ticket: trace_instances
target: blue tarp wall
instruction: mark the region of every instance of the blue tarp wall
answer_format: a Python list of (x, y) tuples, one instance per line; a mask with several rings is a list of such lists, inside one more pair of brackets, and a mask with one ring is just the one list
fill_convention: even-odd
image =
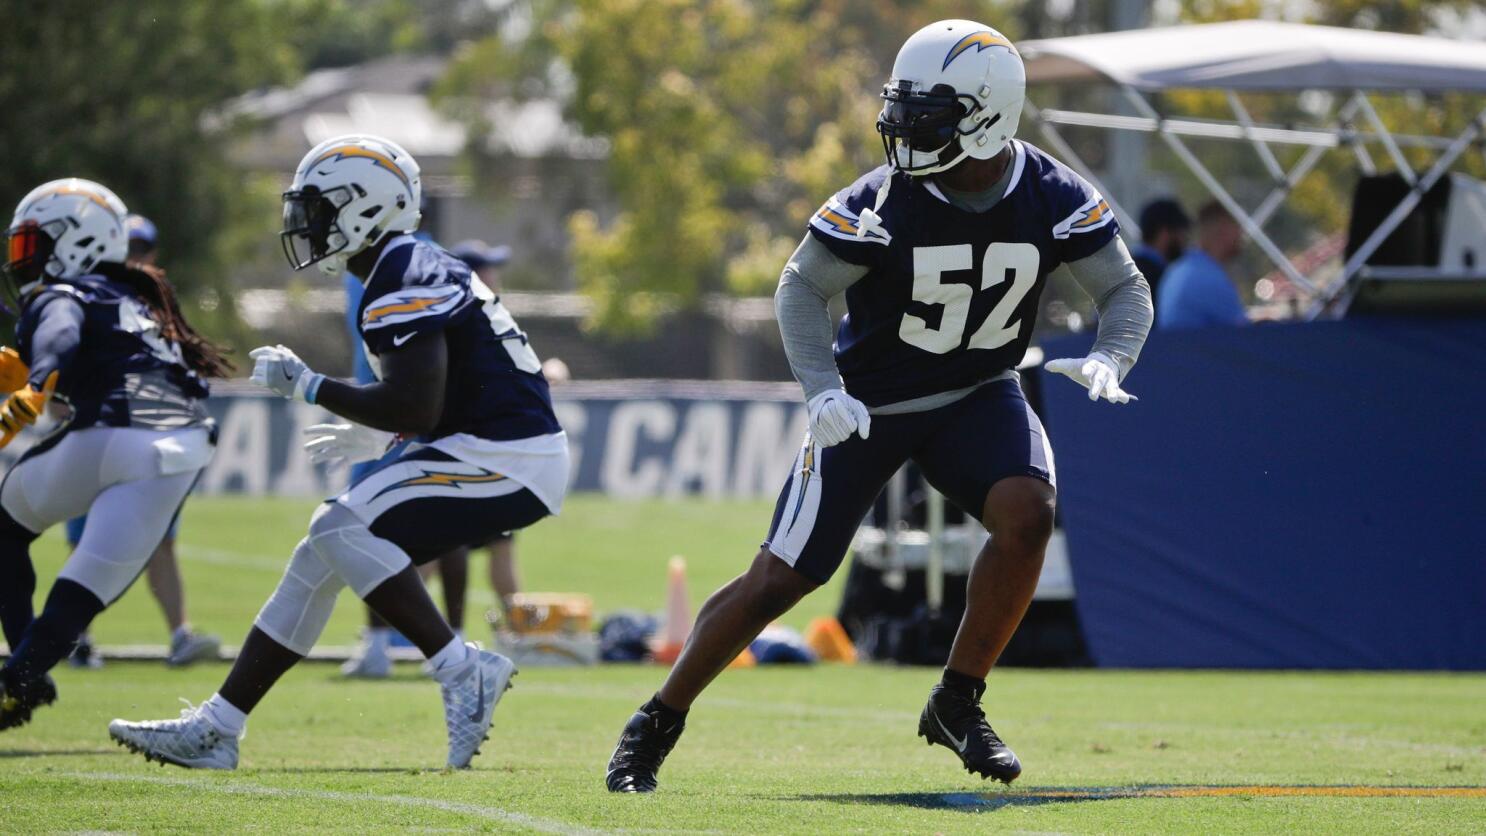
[[(1044, 374), (1044, 416), (1056, 455), (1064, 529), (1067, 533), (1079, 614), (1094, 657), (1101, 666), (1170, 667), (1486, 669), (1486, 320), (1357, 319), (1336, 322), (1190, 331), (1156, 331), (1126, 385), (1141, 400), (1125, 407), (1090, 403), (1078, 388)], [(1049, 357), (1081, 356), (1091, 337), (1078, 335), (1044, 345)]]

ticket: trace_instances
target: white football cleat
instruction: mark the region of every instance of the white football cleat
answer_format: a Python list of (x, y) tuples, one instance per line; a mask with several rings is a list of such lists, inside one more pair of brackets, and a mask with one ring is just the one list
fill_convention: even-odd
[(116, 719), (109, 724), (109, 734), (116, 742), (134, 752), (142, 754), (147, 761), (157, 761), (190, 768), (233, 770), (238, 765), (238, 738), (220, 730), (207, 718), (199, 706), (182, 709), (180, 719), (170, 720), (132, 722)]
[(474, 755), (478, 754), (480, 744), (487, 739), (495, 708), (517, 672), (514, 662), (500, 654), (480, 649), (476, 645), (470, 644), (471, 651), (477, 657), (454, 683), (441, 686), (449, 743), (448, 768), (467, 768)]
[(392, 668), (392, 660), (384, 647), (379, 647), (368, 641), (364, 641), (348, 661), (339, 668), (343, 677), (365, 679), (384, 679), (390, 677)]

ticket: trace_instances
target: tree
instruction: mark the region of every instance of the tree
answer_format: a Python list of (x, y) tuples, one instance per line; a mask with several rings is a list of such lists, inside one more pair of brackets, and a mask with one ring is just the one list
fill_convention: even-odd
[[(620, 208), (612, 220), (581, 210), (569, 222), (580, 288), (597, 302), (595, 325), (618, 332), (645, 329), (675, 300), (692, 305), (705, 292), (761, 293), (773, 287), (812, 210), (882, 158), (873, 124), (881, 102), (876, 98), (901, 40), (923, 24), (964, 13), (963, 3), (851, 3), (844, 0), (750, 2), (743, 0), (539, 0), (530, 4), (531, 31), (524, 38), (490, 37), (462, 50), (437, 93), (479, 130), (479, 110), (470, 101), (497, 96), (555, 96), (565, 98), (569, 116), (586, 134), (610, 140), (607, 176)], [(979, 11), (1007, 20), (988, 5)]]
[(151, 217), (161, 229), (164, 260), (189, 307), (205, 304), (209, 329), (220, 333), (234, 322), (230, 293), (221, 292), (238, 239), (229, 232), (250, 212), (275, 211), (244, 196), (253, 194), (223, 160), (224, 137), (203, 127), (203, 115), (227, 99), (255, 87), (290, 79), (298, 69), (295, 53), (281, 36), (280, 4), (258, 0), (155, 0), (145, 3), (97, 3), (84, 0), (57, 0), (10, 13), (0, 32), (0, 144), (7, 164), (0, 168), (0, 197), (11, 207), (31, 188), (53, 178), (75, 176), (95, 179), (116, 191), (131, 209)]

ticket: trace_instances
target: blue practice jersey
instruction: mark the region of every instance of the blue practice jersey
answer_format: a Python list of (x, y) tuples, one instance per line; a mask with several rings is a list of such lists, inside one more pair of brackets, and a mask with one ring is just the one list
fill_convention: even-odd
[(97, 274), (41, 284), (26, 297), (16, 329), (17, 351), (31, 369), (31, 384), (40, 388), (53, 370), (58, 372), (56, 399), (70, 408), (69, 429), (100, 425), (168, 430), (207, 422), (207, 415), (201, 400), (209, 394), (206, 382), (185, 365), (179, 345), (164, 336), (148, 305), (118, 275), (125, 267), (103, 264)]
[(553, 412), (548, 386), (540, 362), (508, 311), (466, 264), (432, 242), (406, 235), (396, 238), (384, 250), (367, 282), (358, 313), (359, 330), (372, 368), (380, 373), (379, 357), (422, 334), (443, 333), (449, 352), (443, 414), (435, 430), (419, 440), (430, 441), (461, 433), (497, 442), (555, 434), (561, 430)]
[(1119, 227), (1106, 201), (1077, 174), (1029, 144), (1013, 140), (1012, 171), (1004, 198), (986, 212), (969, 212), (951, 205), (930, 179), (896, 174), (884, 164), (832, 197), (810, 220), (809, 232), (841, 259), (870, 268), (846, 293), (848, 312), (839, 326), (835, 348), (836, 360), (848, 393), (872, 407), (970, 387), (1016, 366), (1024, 355), (1032, 333), (1046, 276), (1061, 264), (1091, 255), (1115, 238)]

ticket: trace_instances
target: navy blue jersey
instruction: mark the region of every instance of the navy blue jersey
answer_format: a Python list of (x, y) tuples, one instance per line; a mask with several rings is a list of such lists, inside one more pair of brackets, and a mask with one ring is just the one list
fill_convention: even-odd
[(402, 235), (386, 247), (366, 284), (358, 315), (358, 327), (374, 370), (380, 369), (376, 359), (421, 334), (442, 333), (448, 345), (448, 369), (443, 414), (435, 429), (420, 440), (427, 441), (461, 433), (499, 442), (557, 433), (561, 429), (553, 413), (548, 386), (538, 359), (508, 311), (467, 265), (434, 243)]
[(841, 259), (870, 268), (846, 293), (848, 312), (839, 327), (834, 351), (848, 393), (872, 407), (969, 387), (1017, 366), (1028, 346), (1047, 274), (1060, 265), (1093, 254), (1117, 236), (1118, 224), (1104, 199), (1077, 174), (1029, 144), (1013, 140), (1012, 170), (1005, 197), (986, 212), (969, 212), (951, 205), (930, 179), (896, 174), (886, 165), (873, 170), (830, 199), (810, 220), (809, 232)]
[(120, 265), (102, 265), (98, 274), (41, 284), (25, 298), (22, 313), (16, 327), (17, 351), (31, 369), (31, 384), (40, 388), (51, 371), (58, 371), (57, 399), (71, 408), (68, 427), (79, 428), (96, 425), (174, 429), (207, 421), (202, 399), (208, 395), (207, 383), (185, 365), (179, 345), (164, 336), (149, 307), (130, 286), (117, 278)]

